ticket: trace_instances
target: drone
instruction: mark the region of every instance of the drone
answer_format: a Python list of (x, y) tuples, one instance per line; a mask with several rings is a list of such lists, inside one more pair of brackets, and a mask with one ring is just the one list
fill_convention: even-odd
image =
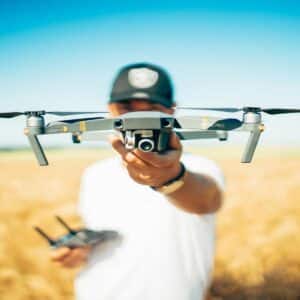
[(37, 232), (39, 234), (46, 240), (51, 248), (56, 249), (62, 247), (67, 247), (71, 249), (90, 245), (91, 246), (98, 244), (105, 241), (117, 238), (120, 235), (115, 231), (108, 230), (96, 231), (84, 228), (77, 230), (72, 229), (60, 216), (56, 216), (57, 221), (67, 229), (68, 233), (57, 238), (58, 239), (53, 239), (40, 228), (36, 226), (34, 228)]
[(128, 112), (116, 117), (111, 117), (99, 116), (83, 118), (59, 120), (46, 124), (44, 115), (49, 114), (60, 116), (65, 116), (83, 114), (104, 114), (108, 112), (86, 112), (34, 111), (0, 113), (0, 118), (13, 118), (22, 115), (26, 115), (26, 125), (24, 132), (27, 138), (40, 166), (48, 166), (48, 161), (38, 138), (39, 135), (60, 134), (71, 133), (73, 143), (80, 143), (87, 140), (101, 140), (105, 136), (112, 133), (119, 133), (125, 146), (129, 150), (138, 149), (145, 152), (157, 152), (162, 153), (168, 149), (168, 143), (171, 132), (175, 132), (181, 140), (208, 139), (217, 139), (225, 142), (228, 138), (228, 132), (233, 131), (244, 131), (249, 132), (249, 137), (241, 159), (241, 163), (250, 163), (252, 159), (261, 134), (264, 130), (264, 125), (262, 122), (262, 113), (273, 115), (291, 113), (299, 113), (300, 109), (288, 108), (271, 108), (249, 107), (236, 108), (230, 107), (225, 108), (219, 107), (177, 107), (176, 110), (215, 111), (231, 113), (242, 112), (242, 119), (232, 118), (222, 118), (210, 116), (176, 116), (156, 111), (142, 111)]

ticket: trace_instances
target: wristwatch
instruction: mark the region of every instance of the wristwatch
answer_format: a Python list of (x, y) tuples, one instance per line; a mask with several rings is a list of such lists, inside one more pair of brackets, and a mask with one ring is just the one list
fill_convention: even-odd
[(151, 186), (152, 189), (165, 195), (171, 194), (180, 188), (184, 185), (184, 178), (186, 171), (184, 164), (180, 162), (181, 168), (181, 170), (179, 174), (174, 178), (163, 184), (162, 186), (158, 187), (153, 187)]

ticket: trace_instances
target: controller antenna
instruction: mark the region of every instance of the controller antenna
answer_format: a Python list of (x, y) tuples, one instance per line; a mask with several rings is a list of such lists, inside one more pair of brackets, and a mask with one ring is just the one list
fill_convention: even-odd
[(42, 229), (36, 226), (32, 227), (42, 236), (47, 240), (50, 245), (51, 246), (55, 246), (56, 243), (55, 240), (54, 240), (47, 235)]
[(69, 233), (74, 235), (78, 232), (76, 231), (71, 228), (70, 227), (61, 217), (57, 216), (55, 216), (59, 223), (63, 225), (69, 232)]

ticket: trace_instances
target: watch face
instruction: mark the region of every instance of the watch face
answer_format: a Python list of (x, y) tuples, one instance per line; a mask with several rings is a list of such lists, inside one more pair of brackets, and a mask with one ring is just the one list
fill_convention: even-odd
[(135, 69), (131, 69), (128, 73), (128, 80), (131, 85), (136, 88), (149, 88), (153, 86), (157, 82), (159, 75), (156, 71), (146, 68), (133, 68)]

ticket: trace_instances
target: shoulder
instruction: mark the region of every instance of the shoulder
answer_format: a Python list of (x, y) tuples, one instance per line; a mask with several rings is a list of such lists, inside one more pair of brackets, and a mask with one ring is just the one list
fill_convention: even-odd
[(191, 171), (191, 172), (205, 175), (210, 177), (216, 181), (216, 182), (222, 190), (225, 188), (225, 180), (224, 175), (222, 170), (218, 164), (212, 160), (202, 156), (189, 153), (184, 153), (182, 157), (182, 161), (185, 165), (187, 170)]

